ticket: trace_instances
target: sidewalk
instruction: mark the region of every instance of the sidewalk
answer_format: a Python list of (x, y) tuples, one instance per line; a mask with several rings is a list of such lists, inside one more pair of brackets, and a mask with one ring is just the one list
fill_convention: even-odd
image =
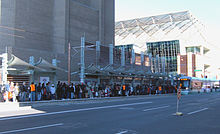
[(31, 101), (23, 102), (19, 102), (15, 103), (11, 102), (6, 103), (4, 102), (0, 103), (0, 112), (9, 111), (15, 111), (29, 109), (36, 107), (45, 106), (54, 105), (71, 104), (75, 104), (87, 102), (95, 102), (93, 103), (103, 100), (107, 100), (105, 101), (112, 100), (119, 100), (131, 98), (141, 98), (145, 97), (149, 98), (150, 97), (162, 96), (175, 95), (173, 94), (161, 94), (159, 95), (146, 95), (128, 96), (110, 97), (95, 98), (91, 98), (73, 99), (55, 100), (39, 101), (29, 102)]

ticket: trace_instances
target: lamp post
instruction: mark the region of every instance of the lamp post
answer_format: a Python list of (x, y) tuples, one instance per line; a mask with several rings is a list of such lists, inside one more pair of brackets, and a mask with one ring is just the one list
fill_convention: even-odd
[(68, 84), (70, 84), (71, 80), (71, 46), (69, 41), (68, 46)]

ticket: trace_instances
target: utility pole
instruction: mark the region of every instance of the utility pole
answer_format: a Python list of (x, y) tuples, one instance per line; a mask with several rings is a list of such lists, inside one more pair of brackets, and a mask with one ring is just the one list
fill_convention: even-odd
[(71, 46), (69, 41), (68, 46), (68, 84), (70, 84), (71, 80)]
[(99, 68), (100, 68), (100, 41), (96, 41), (96, 67)]
[(69, 24), (68, 35), (68, 83), (70, 86), (71, 78), (71, 50), (70, 37), (70, 29), (71, 31), (70, 22), (70, 0), (69, 1), (69, 21), (68, 19), (69, 23), (68, 26)]
[(3, 53), (2, 56), (2, 79), (3, 83), (1, 84), (5, 85), (7, 82), (7, 77), (8, 71), (7, 70), (8, 66), (7, 62), (8, 64), (8, 56), (7, 52), (5, 53)]
[(84, 53), (85, 47), (85, 36), (83, 37), (81, 37), (81, 67), (80, 80), (81, 83), (84, 83), (84, 79), (85, 67), (85, 63), (84, 59), (85, 57)]

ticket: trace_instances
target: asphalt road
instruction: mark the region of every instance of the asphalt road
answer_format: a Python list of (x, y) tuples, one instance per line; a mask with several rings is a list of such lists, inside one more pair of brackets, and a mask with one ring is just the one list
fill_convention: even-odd
[(183, 112), (183, 116), (172, 115), (176, 112), (176, 95), (160, 96), (150, 96), (126, 97), (110, 100), (87, 101), (73, 104), (62, 104), (51, 106), (36, 107), (36, 109), (43, 113), (35, 114), (0, 118), (0, 134), (12, 133), (27, 134), (50, 134), (54, 133), (59, 134), (220, 134), (220, 93), (214, 93), (210, 94), (199, 94), (182, 96), (179, 107), (179, 111)]

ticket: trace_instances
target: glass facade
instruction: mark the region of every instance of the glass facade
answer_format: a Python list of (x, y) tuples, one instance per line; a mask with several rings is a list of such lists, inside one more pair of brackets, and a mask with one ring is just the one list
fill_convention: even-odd
[(186, 51), (187, 53), (191, 52), (195, 54), (198, 53), (200, 53), (200, 47), (186, 47)]
[(121, 51), (122, 47), (124, 47), (125, 53), (125, 64), (131, 64), (131, 60), (132, 56), (131, 53), (132, 55), (133, 44), (128, 44), (130, 45), (125, 45), (115, 46), (114, 56), (115, 54), (114, 58), (115, 56), (115, 61), (119, 64), (120, 64), (121, 58)]
[(164, 67), (163, 66), (159, 64), (163, 64), (162, 60), (160, 60), (162, 57), (165, 58), (165, 72), (170, 73), (177, 73), (177, 56), (180, 52), (180, 45), (179, 40), (171, 40), (173, 41), (168, 41), (152, 42), (148, 42), (147, 45), (147, 53), (152, 55), (152, 71), (155, 72), (161, 72), (162, 68), (160, 67)]

